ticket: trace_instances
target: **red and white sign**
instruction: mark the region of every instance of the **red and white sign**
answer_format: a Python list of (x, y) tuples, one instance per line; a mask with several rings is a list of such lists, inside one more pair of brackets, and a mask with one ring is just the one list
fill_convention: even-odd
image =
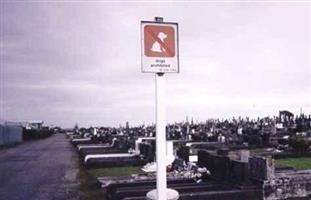
[(178, 45), (178, 23), (171, 23), (145, 22), (141, 22), (142, 46), (142, 72), (165, 73), (179, 73)]

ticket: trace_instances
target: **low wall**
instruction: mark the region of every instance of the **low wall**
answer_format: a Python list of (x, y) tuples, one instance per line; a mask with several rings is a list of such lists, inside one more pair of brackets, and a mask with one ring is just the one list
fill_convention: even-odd
[(54, 133), (52, 130), (46, 129), (36, 130), (32, 129), (28, 130), (24, 128), (23, 131), (23, 140), (32, 140), (46, 138), (50, 136)]

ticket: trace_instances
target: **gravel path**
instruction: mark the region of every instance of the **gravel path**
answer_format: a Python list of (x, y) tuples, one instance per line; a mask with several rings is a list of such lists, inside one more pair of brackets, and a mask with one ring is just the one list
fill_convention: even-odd
[(59, 200), (66, 199), (80, 199), (84, 195), (78, 193), (78, 188), (77, 175), (79, 170), (78, 167), (78, 156), (69, 142), (63, 134), (56, 134), (48, 138), (36, 141), (26, 142), (15, 147), (6, 149), (0, 151), (0, 199), (11, 200), (36, 200), (55, 199)]

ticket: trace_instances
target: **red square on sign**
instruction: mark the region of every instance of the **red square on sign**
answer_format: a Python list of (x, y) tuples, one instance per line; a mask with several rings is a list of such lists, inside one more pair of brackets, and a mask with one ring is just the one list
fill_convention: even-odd
[(150, 25), (146, 25), (144, 28), (144, 51), (146, 56), (151, 57), (174, 57), (175, 55), (175, 35), (174, 28), (169, 26)]

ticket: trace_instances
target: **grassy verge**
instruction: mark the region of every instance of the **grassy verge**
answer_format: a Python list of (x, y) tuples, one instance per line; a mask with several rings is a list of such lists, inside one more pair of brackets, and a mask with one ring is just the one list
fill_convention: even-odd
[(134, 174), (144, 173), (143, 172), (141, 169), (141, 166), (137, 167), (123, 167), (107, 168), (91, 169), (87, 170), (90, 175), (95, 178), (99, 177), (100, 176), (124, 176)]
[(296, 169), (302, 170), (307, 169), (311, 169), (311, 157), (302, 157), (298, 158), (291, 158), (281, 159), (275, 160), (276, 164), (279, 165), (292, 167)]
[(98, 200), (96, 199), (106, 200), (105, 197), (105, 191), (97, 187), (97, 177), (104, 176), (124, 176), (134, 174), (142, 173), (141, 168), (142, 167), (125, 167), (105, 168), (91, 169), (87, 169), (82, 166), (81, 165), (80, 170), (78, 176), (79, 182), (80, 180), (80, 185), (79, 190), (85, 194), (86, 199), (91, 200)]

